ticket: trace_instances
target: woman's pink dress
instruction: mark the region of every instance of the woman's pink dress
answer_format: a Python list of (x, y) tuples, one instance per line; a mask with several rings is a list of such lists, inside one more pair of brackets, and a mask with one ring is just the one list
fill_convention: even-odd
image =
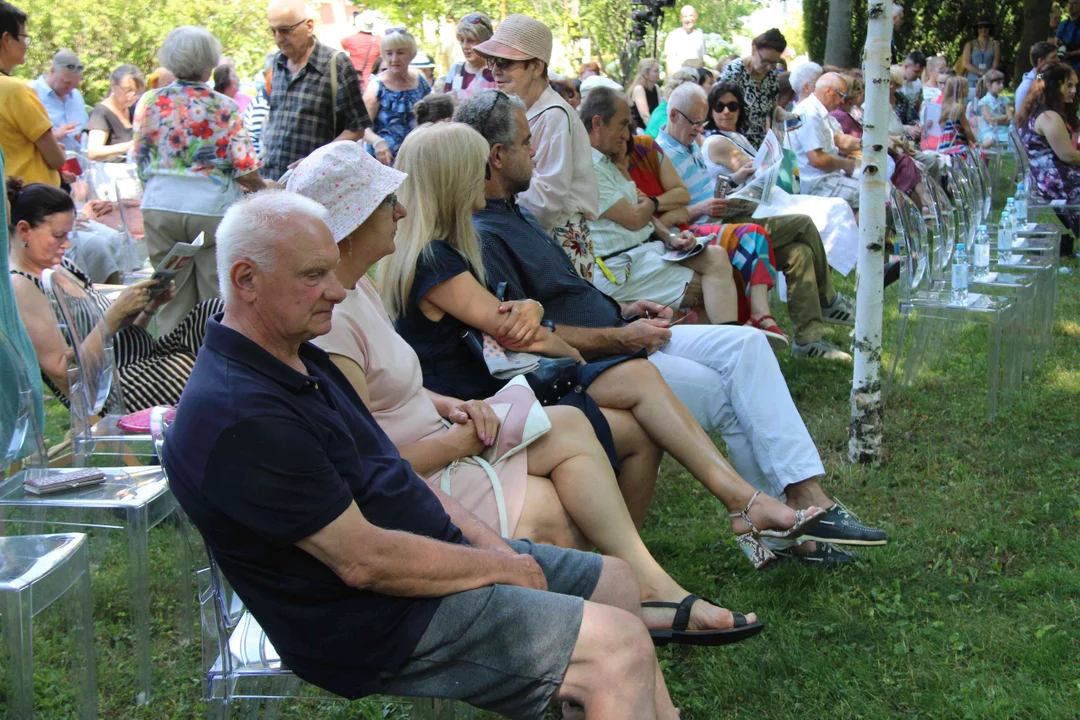
[[(366, 376), (370, 398), (369, 410), (394, 444), (399, 447), (448, 432), (441, 417), (422, 385), (422, 373), (416, 353), (396, 332), (373, 285), (365, 276), (334, 310), (331, 332), (313, 341), (328, 353), (340, 355), (354, 361)], [(498, 513), (491, 481), (479, 466), (461, 463), (452, 472), (452, 497), (489, 526), (499, 532)], [(509, 536), (513, 537), (523, 508), (527, 477), (527, 449), (494, 466), (501, 481), (506, 505)], [(444, 470), (440, 469), (425, 479), (431, 487), (438, 488)]]

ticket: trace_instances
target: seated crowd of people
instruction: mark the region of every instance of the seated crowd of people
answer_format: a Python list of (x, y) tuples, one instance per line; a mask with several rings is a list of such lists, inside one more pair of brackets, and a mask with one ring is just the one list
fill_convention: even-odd
[[(161, 458), (173, 492), (229, 580), (291, 671), (345, 698), (377, 693), (454, 698), (511, 717), (541, 717), (553, 699), (563, 703), (564, 717), (677, 718), (653, 647), (672, 643), (713, 646), (746, 640), (765, 628), (761, 618), (700, 597), (667, 572), (640, 537), (666, 452), (720, 503), (736, 545), (759, 570), (782, 558), (826, 569), (854, 564), (851, 547), (883, 546), (889, 535), (864, 523), (829, 493), (827, 473), (773, 353), (788, 348), (797, 358), (851, 359), (824, 337), (824, 324), (854, 325), (854, 304), (833, 287), (830, 251), (855, 241), (862, 73), (805, 63), (783, 77), (776, 71), (787, 42), (775, 28), (755, 38), (749, 56), (727, 59), (718, 74), (677, 63), (662, 85), (658, 60), (643, 60), (629, 92), (596, 73), (578, 85), (551, 77), (552, 32), (536, 18), (511, 14), (496, 27), (484, 13), (469, 13), (458, 27), (465, 61), (434, 82), (413, 65), (417, 41), (405, 30), (388, 31), (359, 64), (319, 41), (303, 0), (272, 0), (266, 16), (278, 50), (267, 55), (257, 95), (245, 96), (217, 38), (200, 26), (177, 27), (164, 39), (150, 87), (134, 65), (115, 70), (107, 97), (88, 114), (76, 87), (85, 68), (75, 52), (60, 51), (46, 74), (26, 85), (9, 74), (26, 59), (28, 15), (0, 0), (0, 133), (6, 182), (9, 282), (0, 286), (19, 308), (0, 328), (38, 365), (41, 383), (67, 403), (70, 342), (54, 320), (40, 275), (53, 268), (86, 289), (114, 346), (120, 393), (127, 410), (178, 405)], [(919, 202), (946, 155), (987, 146), (958, 111), (967, 83), (915, 53), (892, 72), (891, 182)], [(993, 145), (1009, 117), (1032, 151), (1033, 193), (1079, 192), (1075, 71), (1054, 61), (1042, 63), (1015, 118), (998, 100), (1003, 79), (989, 71), (979, 77), (990, 101), (978, 101)], [(110, 301), (94, 284), (117, 280), (117, 265), (84, 260), (115, 252), (116, 230), (97, 220), (116, 211), (109, 201), (86, 198), (68, 152), (96, 164), (129, 165), (142, 186), (141, 221), (150, 263), (156, 267), (177, 243), (206, 238), (189, 266), (159, 293), (152, 280), (133, 283)], [(727, 197), (754, 180), (757, 150), (773, 136), (786, 148), (789, 170), (766, 205)], [(921, 144), (920, 105), (941, 101), (938, 147)], [(784, 278), (792, 339), (770, 313), (770, 291)]]

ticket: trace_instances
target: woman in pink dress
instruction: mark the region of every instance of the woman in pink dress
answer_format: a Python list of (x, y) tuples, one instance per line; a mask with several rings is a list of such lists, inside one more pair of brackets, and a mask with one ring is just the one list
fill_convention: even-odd
[[(745, 616), (714, 606), (683, 589), (662, 569), (641, 541), (607, 457), (585, 416), (574, 407), (546, 407), (553, 428), (494, 469), (497, 479), (462, 459), (481, 454), (499, 435), (499, 421), (485, 401), (464, 401), (431, 393), (423, 388), (420, 362), (412, 349), (396, 332), (367, 273), (378, 260), (394, 252), (395, 224), (407, 213), (394, 193), (407, 175), (377, 163), (354, 143), (338, 142), (317, 149), (296, 168), (287, 187), (323, 204), (330, 211), (326, 220), (342, 254), (335, 272), (347, 291), (346, 299), (335, 308), (331, 332), (316, 341), (350, 382), (404, 457), (446, 503), (455, 501), (505, 536), (570, 547), (592, 548), (625, 561), (636, 575), (642, 594), (644, 619), (658, 642), (718, 645), (745, 639), (760, 629), (753, 615)], [(661, 453), (640, 429), (639, 449), (653, 465), (645, 486), (632, 490), (651, 494)], [(447, 466), (452, 484), (452, 501), (439, 491)], [(688, 623), (674, 624), (675, 608), (690, 610)]]

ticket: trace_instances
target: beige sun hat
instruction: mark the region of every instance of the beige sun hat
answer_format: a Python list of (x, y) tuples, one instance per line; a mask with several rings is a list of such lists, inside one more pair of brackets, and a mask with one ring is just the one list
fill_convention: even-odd
[(475, 46), (473, 51), (485, 57), (495, 57), (521, 61), (535, 58), (543, 61), (546, 65), (550, 64), (553, 40), (551, 31), (543, 22), (522, 14), (513, 14), (508, 16), (500, 23), (493, 36), (488, 40)]
[(305, 196), (323, 205), (328, 211), (326, 222), (336, 242), (340, 242), (362, 224), (389, 195), (397, 190), (408, 175), (382, 164), (363, 149), (358, 143), (350, 141), (336, 141), (318, 148), (295, 167), (287, 179), (286, 188)]

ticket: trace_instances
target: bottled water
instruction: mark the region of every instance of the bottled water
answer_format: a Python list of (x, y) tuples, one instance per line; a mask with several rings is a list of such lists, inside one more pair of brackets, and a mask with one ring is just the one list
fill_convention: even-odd
[(964, 243), (957, 243), (951, 267), (951, 298), (953, 303), (964, 304), (967, 298), (968, 292), (968, 259), (966, 249)]
[(1017, 184), (1017, 190), (1015, 196), (1015, 203), (1017, 212), (1016, 217), (1017, 225), (1022, 226), (1028, 222), (1028, 195), (1026, 191), (1025, 183), (1022, 181)]
[(973, 275), (976, 280), (985, 280), (989, 275), (990, 251), (990, 238), (985, 225), (980, 225), (975, 237), (973, 247)]
[(1015, 228), (1013, 217), (1007, 208), (1002, 214), (999, 225), (997, 242), (998, 258), (998, 262), (1002, 264), (1009, 264), (1012, 260), (1012, 254), (1013, 240)]

